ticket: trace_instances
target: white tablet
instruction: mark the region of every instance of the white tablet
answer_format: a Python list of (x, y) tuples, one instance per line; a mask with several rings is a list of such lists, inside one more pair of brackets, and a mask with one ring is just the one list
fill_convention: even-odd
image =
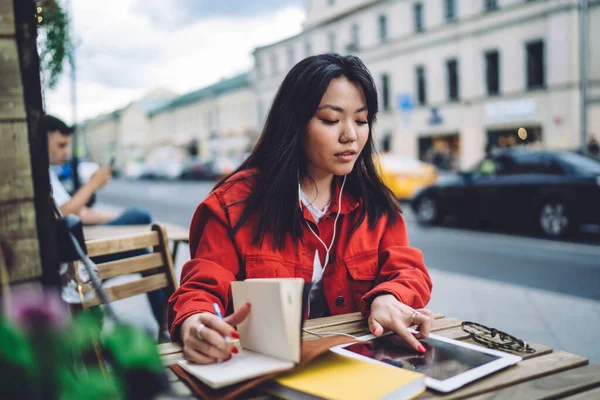
[(457, 389), (482, 377), (519, 362), (522, 358), (518, 356), (446, 338), (432, 334), (426, 339), (419, 340), (427, 350), (424, 354), (419, 353), (411, 348), (397, 335), (388, 334), (384, 336), (378, 337), (367, 335), (360, 338), (360, 342), (342, 345), (331, 348), (333, 352), (345, 356), (403, 368), (422, 373), (426, 376), (425, 382), (427, 387), (442, 392), (449, 392)]

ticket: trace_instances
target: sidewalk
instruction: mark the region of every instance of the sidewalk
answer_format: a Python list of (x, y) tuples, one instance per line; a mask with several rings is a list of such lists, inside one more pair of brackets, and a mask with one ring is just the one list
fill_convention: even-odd
[(462, 320), (469, 320), (493, 327), (528, 341), (549, 346), (555, 351), (563, 350), (589, 358), (591, 362), (600, 363), (600, 347), (596, 338), (600, 330), (600, 302), (533, 288), (503, 283), (435, 270), (429, 270), (434, 284), (432, 297), (428, 308)]

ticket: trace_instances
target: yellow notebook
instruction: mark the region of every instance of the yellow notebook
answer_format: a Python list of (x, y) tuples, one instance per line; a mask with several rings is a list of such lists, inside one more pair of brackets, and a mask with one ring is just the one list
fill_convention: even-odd
[(425, 391), (425, 376), (419, 373), (395, 367), (382, 365), (341, 356), (333, 353), (329, 352), (309, 364), (275, 379), (276, 383), (289, 389), (326, 399), (354, 400), (387, 399), (408, 399), (413, 398)]

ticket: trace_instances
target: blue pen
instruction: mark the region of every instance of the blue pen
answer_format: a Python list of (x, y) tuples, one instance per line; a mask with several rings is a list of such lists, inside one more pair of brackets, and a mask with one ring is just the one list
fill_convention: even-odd
[[(213, 307), (216, 315), (219, 319), (224, 320), (219, 306), (217, 303), (213, 303)], [(225, 335), (224, 337), (228, 342), (237, 343), (239, 342), (239, 340), (230, 338), (229, 335)]]
[(220, 308), (218, 304), (217, 303), (213, 303), (213, 307), (216, 315), (219, 319), (224, 320), (223, 316), (222, 316)]

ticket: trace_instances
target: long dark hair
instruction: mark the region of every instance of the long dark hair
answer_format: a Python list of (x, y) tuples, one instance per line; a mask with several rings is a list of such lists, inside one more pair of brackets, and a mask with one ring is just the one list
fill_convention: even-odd
[(302, 213), (298, 205), (298, 183), (306, 174), (306, 160), (302, 143), (309, 122), (314, 116), (331, 81), (336, 78), (343, 77), (356, 84), (363, 90), (368, 110), (369, 137), (352, 171), (347, 177), (345, 188), (355, 199), (362, 199), (363, 205), (352, 229), (356, 229), (367, 216), (371, 230), (383, 214), (387, 214), (389, 225), (396, 222), (400, 208), (392, 193), (382, 182), (373, 163), (374, 144), (371, 131), (378, 111), (377, 91), (370, 72), (358, 57), (328, 53), (309, 57), (301, 61), (292, 68), (283, 81), (277, 92), (270, 109), (261, 135), (251, 154), (239, 168), (216, 185), (215, 189), (239, 171), (250, 169), (258, 170), (251, 193), (244, 201), (245, 207), (233, 230), (233, 235), (256, 212), (253, 244), (261, 243), (266, 234), (271, 235), (273, 247), (281, 249), (288, 234), (294, 239), (302, 238)]

